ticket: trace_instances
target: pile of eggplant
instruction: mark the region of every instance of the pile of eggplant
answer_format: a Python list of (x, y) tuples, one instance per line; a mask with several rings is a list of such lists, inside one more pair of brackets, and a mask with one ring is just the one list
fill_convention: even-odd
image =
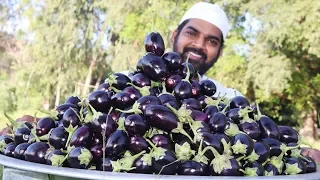
[(20, 121), (14, 121), (9, 115), (11, 133), (0, 136), (0, 153), (15, 158), (31, 162), (64, 167), (113, 172), (176, 175), (211, 176), (262, 176), (291, 175), (315, 172), (317, 167), (315, 162), (311, 157), (301, 155), (301, 147), (303, 143), (296, 130), (288, 126), (279, 126), (269, 117), (262, 113), (257, 103), (251, 104), (244, 96), (236, 96), (230, 99), (221, 94), (214, 96), (217, 90), (215, 84), (209, 80), (202, 80), (192, 64), (187, 61), (183, 61), (179, 54), (172, 52), (165, 52), (163, 40), (160, 34), (154, 31), (144, 38), (146, 53), (138, 62), (135, 68), (126, 73), (112, 73), (100, 86), (85, 97), (71, 96), (64, 102), (33, 123)]

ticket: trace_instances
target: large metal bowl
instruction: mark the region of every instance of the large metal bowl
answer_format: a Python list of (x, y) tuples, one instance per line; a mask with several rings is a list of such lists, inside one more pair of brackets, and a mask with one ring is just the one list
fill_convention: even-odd
[(243, 179), (247, 180), (262, 179), (273, 179), (282, 180), (286, 179), (295, 180), (320, 180), (320, 168), (318, 168), (318, 171), (314, 173), (303, 174), (299, 175), (291, 175), (271, 176), (267, 177), (267, 176), (252, 177), (238, 176), (234, 177), (224, 176), (191, 176), (169, 175), (157, 175), (139, 174), (125, 173), (105, 172), (93, 170), (73, 169), (75, 168), (57, 167), (29, 162), (13, 158), (2, 155), (0, 155), (0, 165), (11, 168), (19, 170), (44, 174), (48, 174), (65, 177), (84, 179), (111, 180), (152, 180), (150, 179), (159, 180), (206, 180), (221, 179), (236, 180)]

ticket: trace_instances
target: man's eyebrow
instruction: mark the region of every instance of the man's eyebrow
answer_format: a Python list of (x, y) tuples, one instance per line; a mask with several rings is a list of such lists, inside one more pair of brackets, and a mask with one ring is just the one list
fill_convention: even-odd
[[(209, 39), (213, 39), (219, 41), (217, 42), (221, 42), (221, 39), (219, 37), (212, 35), (210, 35), (205, 38)], [(198, 32), (200, 31), (195, 28), (196, 27), (191, 26), (187, 26), (189, 27), (186, 27), (186, 29), (190, 29), (194, 31), (194, 32)]]

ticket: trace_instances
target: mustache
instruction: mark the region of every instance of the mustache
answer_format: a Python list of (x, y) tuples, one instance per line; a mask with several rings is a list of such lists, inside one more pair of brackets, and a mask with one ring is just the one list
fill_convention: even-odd
[(186, 56), (188, 56), (188, 52), (192, 51), (193, 52), (199, 55), (205, 60), (207, 59), (207, 56), (201, 49), (193, 48), (186, 47), (186, 49), (185, 47), (182, 54), (186, 54)]

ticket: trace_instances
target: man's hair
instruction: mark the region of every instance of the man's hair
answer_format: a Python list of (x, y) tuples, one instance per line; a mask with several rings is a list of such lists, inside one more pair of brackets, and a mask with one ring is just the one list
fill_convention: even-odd
[[(188, 19), (184, 21), (177, 27), (177, 34), (176, 38), (178, 38), (184, 26), (188, 23), (190, 19)], [(222, 33), (221, 32), (221, 36), (220, 39), (221, 37), (221, 42), (220, 49), (221, 51), (221, 49), (224, 45), (224, 41)]]

